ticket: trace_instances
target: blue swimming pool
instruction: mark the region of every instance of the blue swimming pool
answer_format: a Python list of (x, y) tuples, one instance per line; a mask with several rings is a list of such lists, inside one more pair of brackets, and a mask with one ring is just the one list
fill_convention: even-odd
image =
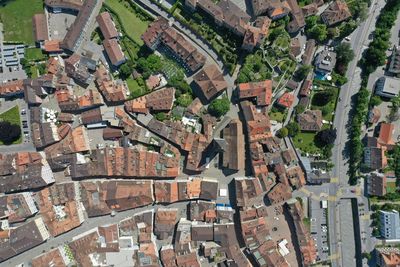
[(315, 79), (320, 80), (326, 80), (326, 74), (318, 72), (315, 72)]

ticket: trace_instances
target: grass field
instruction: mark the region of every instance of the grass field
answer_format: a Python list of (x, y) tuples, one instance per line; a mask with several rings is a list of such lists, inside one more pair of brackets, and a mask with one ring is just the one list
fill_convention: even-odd
[(284, 118), (285, 118), (285, 114), (279, 111), (274, 111), (276, 112), (271, 111), (269, 115), (270, 119), (278, 122), (283, 122)]
[(36, 66), (37, 65), (32, 65), (31, 67), (30, 65), (31, 73), (32, 73), (31, 78), (33, 78), (33, 79), (38, 77), (39, 76), (38, 74), (38, 70)]
[(39, 48), (29, 48), (25, 49), (25, 59), (29, 61), (36, 61), (45, 60), (46, 56), (43, 54), (41, 49)]
[(387, 193), (391, 193), (396, 192), (397, 187), (396, 186), (396, 182), (387, 182)]
[(118, 14), (124, 27), (126, 31), (126, 34), (130, 36), (137, 44), (142, 45), (144, 44), (140, 37), (146, 30), (148, 26), (149, 22), (141, 20), (136, 14), (132, 11), (127, 2), (120, 2), (117, 0), (106, 0), (105, 3)]
[(302, 132), (301, 132), (292, 138), (294, 144), (296, 148), (300, 149), (301, 151), (306, 153), (313, 154), (322, 153), (322, 151), (315, 145), (314, 140), (316, 133)]
[[(20, 126), (21, 124), (20, 114), (18, 106), (16, 106), (1, 114), (0, 115), (0, 120), (3, 121), (7, 121), (11, 123), (11, 124), (15, 124)], [(20, 137), (20, 138), (13, 143), (13, 144), (17, 144), (21, 143), (22, 139), (22, 137)], [(1, 141), (0, 140), (0, 145), (4, 144)]]
[(4, 0), (0, 2), (0, 20), (4, 25), (4, 35), (5, 41), (11, 41), (22, 42), (26, 44), (34, 44), (34, 41), (32, 27), (32, 16), (37, 13), (43, 13), (43, 0)]
[(335, 110), (336, 102), (338, 97), (339, 91), (339, 89), (335, 87), (330, 87), (330, 91), (331, 89), (334, 93), (334, 95), (331, 101), (327, 104), (323, 106), (312, 105), (311, 109), (316, 110), (321, 110), (323, 113), (323, 119), (328, 121), (332, 121), (333, 119), (333, 114)]

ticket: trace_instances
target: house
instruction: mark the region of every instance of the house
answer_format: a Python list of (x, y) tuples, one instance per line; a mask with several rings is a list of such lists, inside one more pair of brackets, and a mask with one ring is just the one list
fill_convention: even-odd
[(69, 258), (64, 256), (67, 253), (64, 246), (60, 246), (58, 247), (50, 250), (50, 251), (40, 254), (40, 255), (33, 258), (31, 263), (33, 267), (37, 267), (50, 266), (53, 264), (58, 267), (66, 267), (72, 263), (72, 262)]
[(235, 170), (240, 170), (244, 169), (245, 163), (244, 154), (245, 156), (244, 149), (244, 136), (242, 127), (242, 123), (237, 119), (233, 119), (223, 131), (223, 137), (227, 144), (226, 148), (223, 152), (223, 167)]
[(272, 189), (272, 190), (268, 192), (267, 196), (272, 205), (285, 202), (291, 198), (292, 198), (292, 194), (290, 186), (286, 185), (282, 183), (277, 183)]
[(255, 204), (260, 204), (262, 201), (263, 196), (262, 191), (263, 193), (262, 188), (260, 183), (258, 179), (254, 178), (237, 178), (239, 177), (235, 178), (235, 187), (237, 206), (242, 207), (250, 207), (254, 205)]
[(239, 98), (241, 99), (256, 98), (257, 104), (259, 106), (267, 106), (271, 104), (272, 94), (272, 80), (263, 80), (265, 81), (258, 82), (240, 83), (238, 87), (239, 91)]
[(0, 258), (2, 262), (21, 253), (28, 250), (33, 248), (41, 244), (51, 237), (42, 218), (39, 217), (35, 219), (14, 228), (9, 229), (1, 232), (3, 237), (0, 240)]
[[(307, 76), (305, 80), (303, 81), (299, 94), (300, 97), (308, 97), (310, 94), (312, 87), (314, 76), (314, 72), (310, 72)], [(304, 105), (307, 106), (309, 105)]]
[(372, 124), (374, 124), (378, 122), (381, 117), (381, 112), (379, 108), (375, 107), (370, 110), (369, 109), (368, 116), (368, 122)]
[(71, 52), (75, 52), (79, 49), (82, 44), (84, 36), (89, 28), (89, 22), (92, 17), (92, 13), (95, 11), (97, 6), (103, 2), (100, 0), (85, 0), (82, 7), (81, 7), (77, 16), (73, 23), (69, 28), (66, 35), (61, 43), (61, 47), (66, 50)]
[(227, 83), (224, 78), (223, 74), (219, 71), (217, 66), (214, 64), (206, 66), (196, 74), (193, 78), (194, 83), (202, 93), (205, 98), (209, 101), (214, 98), (223, 91), (227, 88)]
[(297, 121), (299, 124), (301, 131), (305, 131), (316, 132), (321, 130), (323, 125), (322, 120), (322, 112), (319, 110), (307, 110), (301, 114), (297, 114)]
[(290, 54), (294, 57), (296, 57), (300, 55), (301, 53), (301, 47), (299, 38), (292, 38), (290, 42)]
[(47, 24), (47, 20), (45, 14), (35, 14), (32, 19), (33, 31), (35, 42), (39, 43), (49, 39), (48, 32)]
[(318, 12), (318, 6), (314, 1), (313, 3), (306, 5), (301, 8), (303, 12), (303, 15), (306, 17), (313, 16), (311, 15), (316, 15)]
[(345, 1), (339, 0), (334, 0), (328, 7), (321, 15), (321, 17), (325, 24), (329, 27), (334, 26), (341, 22), (351, 18), (352, 15)]
[(376, 172), (372, 172), (367, 175), (367, 182), (368, 194), (372, 196), (377, 196), (382, 197), (382, 196), (386, 195), (386, 189), (387, 185), (386, 181), (386, 177), (384, 174)]
[(290, 10), (290, 7), (287, 1), (275, 0), (264, 1), (262, 0), (252, 0), (251, 3), (252, 8), (254, 16), (258, 16), (267, 13), (269, 17), (273, 20), (276, 20), (281, 18), (289, 14)]
[(294, 95), (292, 93), (286, 92), (278, 99), (277, 104), (278, 105), (281, 107), (286, 108), (290, 108), (292, 105), (294, 101)]
[(399, 79), (386, 76), (383, 76), (376, 81), (375, 88), (375, 94), (384, 97), (391, 98), (396, 97), (398, 96), (400, 91), (400, 87), (399, 85), (400, 81)]
[(172, 109), (175, 98), (175, 88), (171, 87), (167, 87), (169, 88), (164, 88), (150, 93), (144, 96), (125, 102), (125, 108), (127, 112), (134, 113), (142, 113), (146, 114), (150, 112), (170, 111)]
[(378, 247), (380, 248), (375, 248), (375, 252), (377, 264), (378, 267), (395, 267), (399, 265), (400, 263), (400, 249), (396, 247)]
[(385, 154), (385, 149), (381, 147), (371, 146), (366, 146), (368, 147), (364, 147), (363, 160), (363, 164), (368, 168), (371, 170), (380, 170), (386, 167), (387, 165), (387, 158)]
[(381, 221), (380, 231), (381, 237), (385, 239), (386, 240), (396, 240), (400, 239), (400, 221), (399, 212), (395, 210), (391, 211), (385, 211), (381, 210), (379, 211), (380, 223)]
[(394, 125), (390, 123), (381, 123), (380, 128), (380, 130), (378, 138), (378, 142), (381, 146), (385, 146), (388, 150), (392, 149), (394, 147), (395, 143), (392, 137), (394, 132)]
[(153, 50), (157, 48), (161, 45), (171, 54), (178, 59), (179, 63), (181, 63), (187, 72), (194, 73), (204, 65), (207, 58), (199, 52), (191, 43), (173, 28), (169, 26), (168, 21), (165, 19), (160, 17), (151, 23), (150, 23), (146, 31), (142, 34), (141, 39), (145, 42), (146, 46)]
[(330, 73), (334, 70), (336, 63), (336, 53), (328, 50), (322, 50), (317, 56), (315, 60), (314, 64), (316, 68), (315, 70), (320, 73), (325, 74)]
[(291, 11), (290, 10), (291, 21), (288, 23), (287, 28), (288, 32), (291, 34), (298, 32), (305, 26), (305, 18), (302, 10), (299, 6), (297, 0), (287, 0), (287, 2)]
[(23, 94), (24, 92), (24, 81), (22, 80), (15, 80), (17, 81), (12, 81), (0, 84), (0, 97), (10, 97)]
[(103, 12), (97, 16), (96, 19), (97, 22), (104, 38), (105, 39), (109, 39), (118, 38), (119, 36), (119, 34), (117, 30), (109, 12)]
[(297, 243), (299, 247), (302, 260), (304, 266), (308, 266), (315, 263), (317, 258), (317, 253), (314, 239), (311, 236), (308, 229), (303, 221), (304, 215), (303, 209), (300, 202), (296, 199), (287, 202), (288, 210), (289, 208), (289, 213), (293, 219)]
[(400, 77), (400, 46), (395, 46), (394, 45), (393, 50), (390, 60), (390, 63), (388, 71), (394, 75), (398, 77)]
[(261, 16), (256, 18), (256, 20), (251, 24), (253, 25), (248, 24), (246, 28), (246, 31), (243, 39), (242, 48), (243, 49), (251, 52), (254, 48), (259, 47), (264, 39), (268, 34), (270, 25), (271, 25), (271, 20), (266, 16)]
[(45, 0), (45, 5), (54, 13), (59, 13), (63, 11), (75, 12), (77, 13), (82, 7), (84, 3), (84, 1), (80, 0)]
[(126, 58), (117, 40), (115, 39), (106, 39), (103, 41), (103, 45), (105, 50), (112, 65), (117, 67), (126, 62)]
[(306, 43), (306, 46), (304, 54), (302, 56), (302, 64), (305, 65), (309, 65), (311, 64), (314, 57), (314, 55), (316, 48), (316, 41), (313, 39), (308, 39)]

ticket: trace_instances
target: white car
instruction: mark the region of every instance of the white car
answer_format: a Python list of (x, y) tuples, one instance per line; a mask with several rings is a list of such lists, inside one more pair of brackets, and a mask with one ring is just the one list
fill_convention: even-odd
[(350, 41), (352, 39), (349, 37), (345, 37), (346, 42), (347, 41)]

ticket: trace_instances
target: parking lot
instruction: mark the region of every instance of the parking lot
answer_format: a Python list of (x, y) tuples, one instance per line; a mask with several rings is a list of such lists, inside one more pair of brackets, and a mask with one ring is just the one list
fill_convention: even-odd
[(317, 261), (326, 261), (329, 255), (329, 241), (327, 219), (327, 209), (322, 206), (323, 201), (326, 201), (327, 206), (327, 199), (317, 200), (313, 198), (309, 198), (310, 200), (310, 231), (311, 235), (314, 240), (317, 251)]

